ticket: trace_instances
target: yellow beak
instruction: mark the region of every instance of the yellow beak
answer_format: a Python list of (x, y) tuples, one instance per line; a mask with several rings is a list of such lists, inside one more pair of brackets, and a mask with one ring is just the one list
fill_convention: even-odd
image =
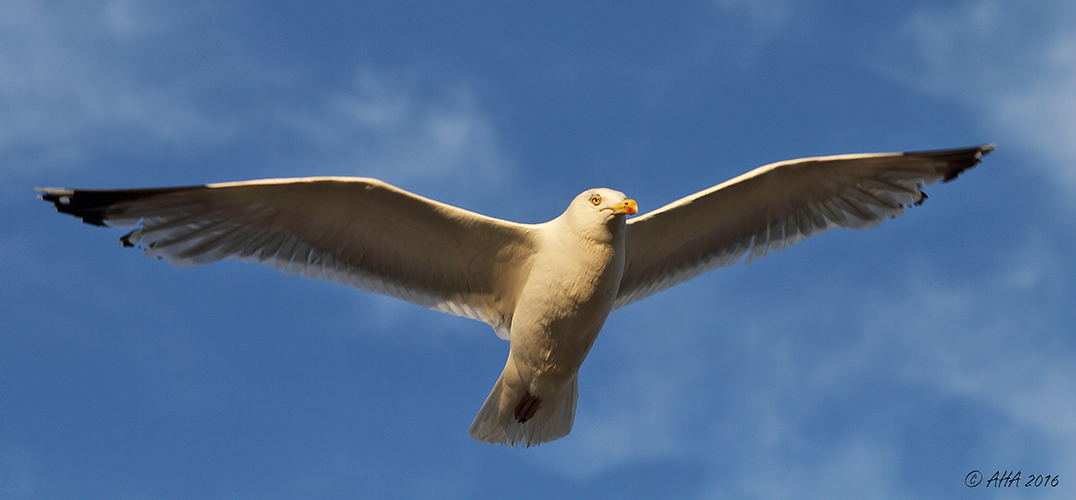
[(618, 214), (622, 214), (633, 215), (638, 212), (638, 205), (634, 200), (630, 199), (626, 199), (619, 203), (607, 208)]

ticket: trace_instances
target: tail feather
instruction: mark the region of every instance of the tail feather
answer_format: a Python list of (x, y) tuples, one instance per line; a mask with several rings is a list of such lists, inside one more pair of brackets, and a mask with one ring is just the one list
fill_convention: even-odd
[(468, 432), (470, 438), (492, 444), (529, 447), (556, 440), (569, 434), (573, 426), (578, 392), (577, 376), (573, 378), (553, 400), (543, 400), (535, 397), (520, 384), (512, 383), (516, 381), (514, 366), (509, 362), (478, 413)]

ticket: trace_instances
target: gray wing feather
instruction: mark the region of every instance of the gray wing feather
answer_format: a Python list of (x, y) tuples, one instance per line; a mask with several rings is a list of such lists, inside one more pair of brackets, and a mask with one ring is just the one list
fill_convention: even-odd
[(494, 219), (414, 195), (374, 179), (321, 177), (296, 179), (276, 179), (175, 188), (124, 190), (76, 190), (39, 187), (43, 199), (54, 203), (58, 210), (82, 218), (86, 223), (104, 226), (138, 227), (120, 239), (124, 245), (142, 247), (145, 255), (168, 260), (172, 265), (200, 265), (224, 259), (234, 259), (271, 266), (287, 274), (329, 281), (399, 298), (432, 309), (481, 320), (493, 326), (500, 337), (507, 338), (520, 283), (533, 248), (530, 226)]
[(886, 218), (899, 216), (907, 206), (920, 204), (926, 197), (921, 188), (939, 180), (948, 181), (975, 165), (994, 148), (992, 144), (973, 148), (921, 152), (848, 155), (807, 158), (771, 164), (628, 221), (626, 240), (626, 265), (615, 307), (619, 308), (714, 269), (732, 264), (743, 258), (747, 263), (834, 227), (861, 229), (876, 227)]

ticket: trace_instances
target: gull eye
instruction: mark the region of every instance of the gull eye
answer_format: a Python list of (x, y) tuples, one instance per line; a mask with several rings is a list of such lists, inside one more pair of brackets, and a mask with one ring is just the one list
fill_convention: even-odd
[(601, 204), (602, 199), (600, 195), (598, 194), (593, 194), (590, 199), (590, 201), (593, 205), (597, 206)]

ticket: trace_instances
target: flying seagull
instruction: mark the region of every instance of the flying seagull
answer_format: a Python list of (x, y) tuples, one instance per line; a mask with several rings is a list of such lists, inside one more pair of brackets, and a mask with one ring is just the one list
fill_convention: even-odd
[(762, 256), (834, 227), (871, 228), (926, 199), (922, 186), (952, 180), (993, 150), (993, 144), (970, 148), (906, 153), (860, 154), (806, 158), (770, 164), (637, 217), (638, 205), (619, 191), (602, 188), (581, 192), (559, 217), (542, 224), (521, 224), (489, 217), (425, 198), (371, 178), (323, 177), (257, 180), (186, 187), (117, 190), (39, 189), (43, 200), (91, 225), (133, 227), (119, 242), (176, 265), (201, 265), (227, 258), (273, 266), (285, 273), (334, 282), (398, 298), (439, 311), (484, 321), (510, 343), (510, 354), (500, 376), (468, 431), (470, 437), (487, 443), (530, 446), (559, 439), (571, 431), (577, 404), (577, 372), (610, 312), (716, 268)]

